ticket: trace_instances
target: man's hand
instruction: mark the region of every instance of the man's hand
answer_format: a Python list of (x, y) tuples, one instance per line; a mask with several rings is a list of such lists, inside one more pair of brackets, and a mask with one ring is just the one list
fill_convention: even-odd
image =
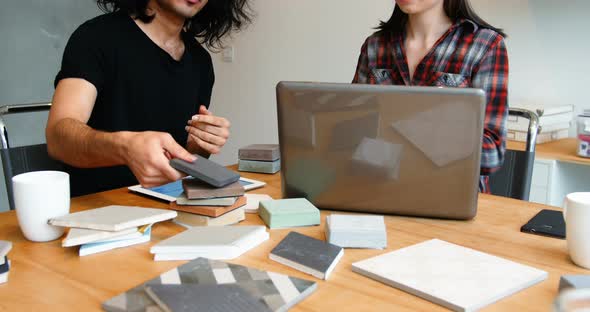
[(215, 116), (203, 106), (200, 105), (199, 114), (193, 116), (191, 120), (188, 121), (188, 124), (185, 129), (189, 134), (189, 139), (196, 143), (199, 147), (208, 153), (213, 154), (219, 153), (229, 137), (230, 122), (224, 118)]
[(136, 132), (128, 133), (126, 138), (127, 146), (125, 150), (125, 157), (126, 163), (143, 187), (151, 187), (160, 185), (180, 179), (184, 176), (169, 165), (170, 158), (179, 158), (189, 162), (195, 161), (196, 157), (191, 154), (176, 142), (171, 135), (167, 133), (146, 131), (148, 132)]

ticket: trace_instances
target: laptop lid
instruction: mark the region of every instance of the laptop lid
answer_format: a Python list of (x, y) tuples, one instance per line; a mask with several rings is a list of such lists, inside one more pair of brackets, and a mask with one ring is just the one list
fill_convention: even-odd
[(485, 103), (485, 92), (479, 89), (389, 86), (349, 84), (282, 82), (277, 85), (277, 103), (281, 165), (282, 190), (284, 198), (305, 197), (318, 207), (324, 209), (456, 219), (472, 219), (476, 214)]

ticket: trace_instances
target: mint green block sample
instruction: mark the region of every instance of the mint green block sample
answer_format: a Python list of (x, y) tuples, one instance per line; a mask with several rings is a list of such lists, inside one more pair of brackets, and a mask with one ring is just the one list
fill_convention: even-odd
[(261, 161), (245, 160), (239, 159), (239, 165), (238, 170), (241, 171), (274, 174), (280, 170), (280, 159), (273, 161)]
[(310, 202), (304, 198), (298, 198), (294, 199), (288, 199), (261, 201), (259, 205), (258, 214), (270, 229), (290, 227), (295, 227), (319, 225), (320, 223), (320, 211)]

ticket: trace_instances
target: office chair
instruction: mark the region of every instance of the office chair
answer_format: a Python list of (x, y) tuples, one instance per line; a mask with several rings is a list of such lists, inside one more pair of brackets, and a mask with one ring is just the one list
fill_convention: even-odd
[(500, 170), (490, 176), (490, 188), (492, 194), (507, 197), (528, 201), (530, 192), (535, 154), (536, 139), (539, 129), (539, 120), (537, 114), (528, 110), (517, 108), (509, 108), (509, 115), (529, 119), (529, 124), (525, 151), (509, 150), (506, 151), (504, 163)]
[(7, 115), (49, 110), (52, 103), (38, 103), (40, 104), (10, 105), (0, 107), (0, 149), (8, 197), (9, 206), (11, 210), (14, 210), (14, 205), (12, 181), (12, 177), (19, 174), (32, 171), (49, 170), (57, 170), (61, 171), (64, 169), (63, 164), (49, 157), (46, 144), (39, 144), (26, 146), (14, 147), (10, 145), (7, 129), (3, 117)]

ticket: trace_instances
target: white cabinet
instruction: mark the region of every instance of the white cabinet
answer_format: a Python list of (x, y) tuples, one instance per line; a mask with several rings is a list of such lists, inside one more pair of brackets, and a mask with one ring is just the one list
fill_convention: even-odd
[(554, 176), (556, 165), (556, 160), (539, 159), (535, 159), (533, 167), (533, 173), (530, 192), (529, 201), (544, 204), (548, 204), (550, 200), (550, 196), (552, 189), (552, 177)]
[(566, 194), (573, 192), (590, 192), (590, 166), (588, 165), (569, 162), (565, 162), (553, 159), (536, 158), (534, 164), (529, 201), (554, 206), (561, 207)]

